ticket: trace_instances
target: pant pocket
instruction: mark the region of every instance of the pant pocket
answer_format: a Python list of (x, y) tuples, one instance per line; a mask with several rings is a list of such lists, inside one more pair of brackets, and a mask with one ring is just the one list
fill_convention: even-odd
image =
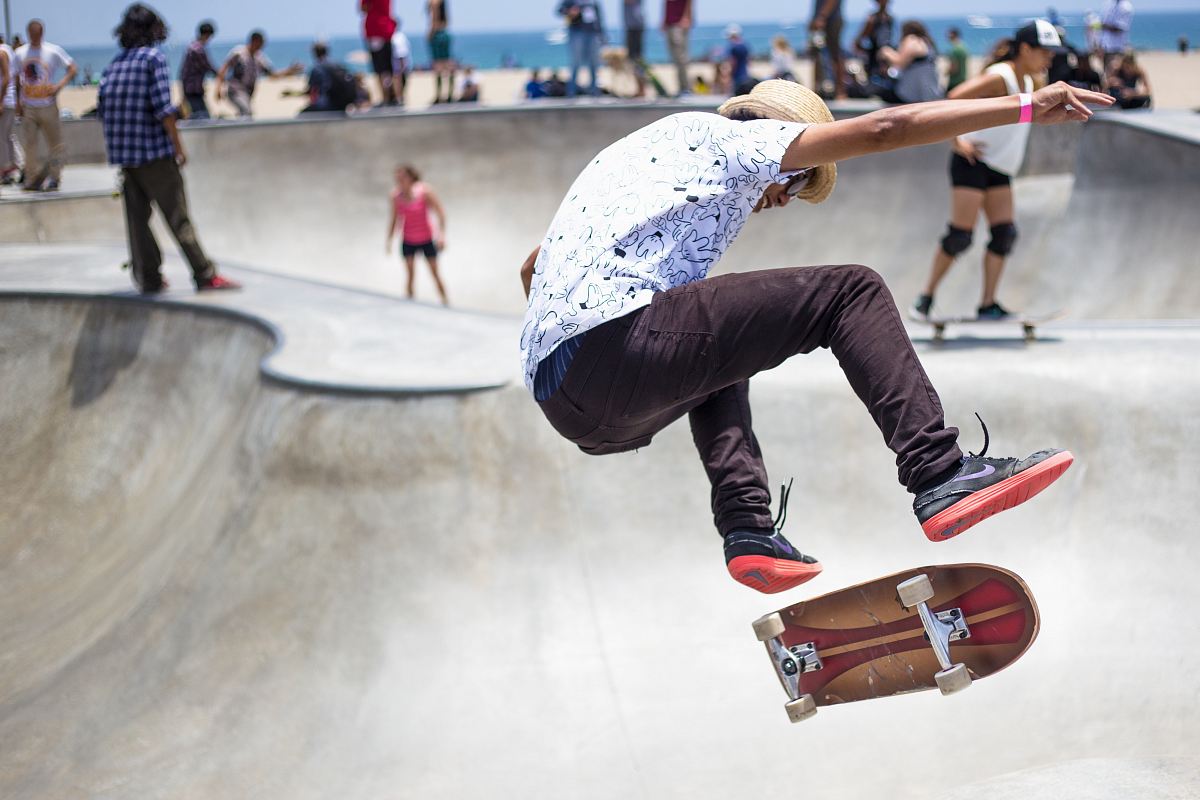
[(717, 365), (715, 337), (712, 333), (689, 333), (670, 331), (648, 331), (644, 351), (635, 387), (620, 414), (625, 421), (650, 418), (658, 415), (670, 408), (704, 393)]

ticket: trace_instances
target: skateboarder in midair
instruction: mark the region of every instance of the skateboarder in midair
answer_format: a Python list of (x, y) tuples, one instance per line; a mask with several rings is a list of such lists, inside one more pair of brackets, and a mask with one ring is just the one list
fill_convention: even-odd
[(771, 79), (724, 103), (716, 113), (688, 112), (667, 116), (617, 141), (594, 157), (570, 187), (539, 247), (532, 252), (520, 270), (529, 300), (521, 340), (526, 383), (552, 427), (586, 453), (598, 455), (642, 448), (665, 426), (687, 414), (697, 449), (711, 483), (712, 508), (731, 577), (759, 591), (773, 593), (801, 584), (821, 572), (820, 563), (791, 546), (772, 519), (766, 471), (751, 425), (747, 380), (795, 355), (828, 346), (897, 458), (899, 480), (915, 497), (913, 509), (927, 537), (939, 542), (1031, 497), (1057, 479), (1074, 459), (1066, 450), (1043, 449), (1023, 459), (990, 457), (961, 453), (957, 428), (946, 428), (939, 398), (920, 364), (887, 287), (874, 271), (859, 265), (790, 268), (706, 277), (752, 214), (787, 207), (794, 199), (822, 203), (835, 188), (837, 161), (872, 153), (942, 141), (964, 133), (1020, 121), (1050, 124), (1088, 119), (1087, 104), (1110, 105), (1111, 98), (1058, 83), (1030, 95), (912, 104), (835, 122), (822, 100), (797, 83)]

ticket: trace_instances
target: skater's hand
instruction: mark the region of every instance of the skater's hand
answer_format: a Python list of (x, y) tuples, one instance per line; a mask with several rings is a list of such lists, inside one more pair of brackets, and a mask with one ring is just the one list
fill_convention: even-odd
[(436, 241), (437, 250), (440, 252), (446, 248), (446, 241), (444, 237), (439, 237)]
[(967, 160), (970, 164), (974, 165), (978, 159), (982, 158), (984, 154), (985, 146), (982, 142), (974, 142), (968, 139), (962, 137), (958, 137), (954, 140), (953, 147), (953, 151)]
[(1085, 121), (1095, 113), (1089, 108), (1088, 104), (1106, 107), (1113, 104), (1114, 98), (1108, 95), (1077, 88), (1060, 81), (1040, 89), (1032, 95), (1033, 122), (1039, 124), (1056, 124), (1071, 121)]
[(182, 168), (187, 164), (188, 158), (186, 153), (180, 146), (176, 153), (175, 160), (178, 167)]

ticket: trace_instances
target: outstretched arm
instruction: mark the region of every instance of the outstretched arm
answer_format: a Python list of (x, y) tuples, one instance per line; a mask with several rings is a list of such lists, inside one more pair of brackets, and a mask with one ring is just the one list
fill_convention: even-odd
[(528, 298), (531, 288), (531, 284), (535, 263), (540, 251), (540, 244), (530, 254), (520, 268), (520, 273), (525, 296)]
[[(789, 145), (781, 162), (784, 171), (792, 171), (819, 164), (826, 164), (864, 155), (939, 142), (974, 131), (1019, 122), (1020, 104), (1017, 94), (1004, 97), (972, 100), (942, 100), (885, 109), (850, 119), (811, 125)], [(1086, 105), (1110, 106), (1113, 102), (1111, 96), (1079, 89), (1059, 81), (1032, 94), (1033, 123), (1048, 124), (1086, 120), (1094, 114)]]

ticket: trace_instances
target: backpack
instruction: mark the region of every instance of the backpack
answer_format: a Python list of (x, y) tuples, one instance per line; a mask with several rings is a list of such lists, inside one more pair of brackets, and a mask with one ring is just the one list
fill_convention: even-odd
[(329, 100), (332, 108), (336, 110), (344, 110), (355, 103), (357, 96), (357, 84), (355, 78), (349, 71), (339, 64), (326, 64), (330, 81)]

